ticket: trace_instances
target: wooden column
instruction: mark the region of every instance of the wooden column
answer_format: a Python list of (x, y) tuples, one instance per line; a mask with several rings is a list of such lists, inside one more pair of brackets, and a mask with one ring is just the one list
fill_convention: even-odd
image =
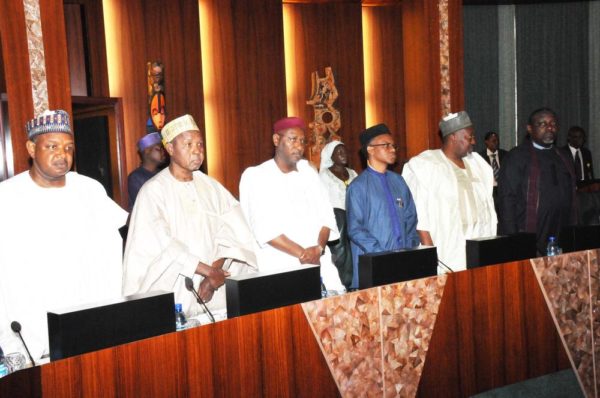
[[(16, 174), (29, 168), (28, 157), (25, 147), (26, 136), (25, 123), (34, 116), (35, 108), (42, 109), (46, 107), (53, 109), (61, 108), (71, 113), (70, 91), (63, 10), (62, 2), (47, 0), (0, 0), (0, 32), (2, 46), (9, 113), (9, 122), (13, 153), (14, 173)], [(39, 22), (42, 28), (36, 30), (41, 39), (31, 51), (28, 47), (25, 1), (29, 4), (29, 11), (32, 6), (39, 7)], [(34, 102), (33, 89), (38, 93)], [(47, 86), (43, 87), (44, 82)]]
[[(411, 157), (426, 149), (440, 148), (441, 142), (438, 133), (438, 123), (444, 112), (444, 104), (449, 104), (449, 110), (455, 112), (461, 110), (464, 105), (463, 71), (462, 56), (463, 52), (462, 37), (462, 3), (458, 0), (407, 0), (402, 2), (403, 8), (404, 71), (407, 144), (407, 156)], [(449, 78), (444, 78), (442, 65), (448, 68)], [(444, 29), (446, 23), (448, 28)]]

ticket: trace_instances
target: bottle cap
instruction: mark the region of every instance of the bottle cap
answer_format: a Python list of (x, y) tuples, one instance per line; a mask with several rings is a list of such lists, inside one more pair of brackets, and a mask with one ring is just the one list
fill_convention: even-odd
[(182, 304), (180, 303), (176, 303), (175, 306), (175, 312), (182, 312)]
[(555, 236), (549, 236), (549, 241), (555, 241), (556, 240)]

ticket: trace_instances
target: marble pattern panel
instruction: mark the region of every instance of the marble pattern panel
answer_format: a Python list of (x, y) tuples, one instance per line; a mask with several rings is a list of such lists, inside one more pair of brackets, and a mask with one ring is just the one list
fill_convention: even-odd
[(593, 350), (595, 371), (596, 397), (600, 396), (600, 268), (598, 262), (600, 255), (600, 250), (591, 250), (589, 254), (590, 284), (590, 289), (592, 308), (593, 332), (592, 336), (593, 342)]
[(342, 397), (391, 396), (412, 397), (416, 395), (447, 275), (433, 277), (372, 288), (302, 304), (303, 309), (339, 389)]
[(302, 304), (303, 308), (317, 339), (342, 396), (349, 397), (381, 396), (382, 390), (381, 341), (378, 292), (377, 288), (369, 289)]
[(532, 259), (531, 263), (541, 287), (546, 301), (572, 364), (576, 373), (581, 386), (587, 397), (597, 396), (595, 390), (594, 357), (592, 327), (589, 263), (588, 252), (576, 252), (557, 256)]
[(32, 88), (32, 96), (35, 115), (39, 114), (48, 109), (48, 95), (43, 38), (40, 11), (39, 0), (23, 0), (27, 37)]
[(412, 397), (416, 396), (435, 322), (447, 278), (447, 274), (441, 276), (415, 280), (381, 287), (381, 312), (383, 355), (384, 397)]

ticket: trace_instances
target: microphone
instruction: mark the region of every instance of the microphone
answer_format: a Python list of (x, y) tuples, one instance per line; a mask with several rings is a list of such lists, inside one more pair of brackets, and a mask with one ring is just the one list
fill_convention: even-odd
[(198, 294), (194, 288), (193, 281), (190, 277), (185, 277), (185, 285), (186, 289), (192, 293), (196, 299), (197, 302), (203, 307), (212, 323), (215, 323), (215, 318), (202, 299)]
[(440, 260), (438, 258), (438, 263), (447, 269), (452, 273), (456, 272)]
[(21, 325), (18, 321), (15, 321), (11, 322), (11, 328), (14, 333), (18, 334), (19, 337), (22, 342), (22, 343), (25, 348), (31, 362), (34, 367), (36, 366), (35, 362), (21, 334)]

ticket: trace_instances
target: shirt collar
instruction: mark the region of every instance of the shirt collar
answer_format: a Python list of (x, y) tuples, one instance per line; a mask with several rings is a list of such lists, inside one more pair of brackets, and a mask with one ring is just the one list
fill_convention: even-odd
[(383, 177), (387, 173), (387, 169), (386, 172), (382, 173), (378, 171), (373, 168), (368, 164), (367, 165), (367, 170), (375, 175)]
[(554, 146), (546, 147), (542, 146), (538, 144), (532, 140), (533, 147), (537, 149), (544, 150), (552, 149), (553, 147)]
[(487, 154), (489, 156), (493, 155), (497, 155), (498, 154), (498, 150), (495, 151), (497, 152), (493, 152), (488, 149), (490, 148), (486, 148)]

